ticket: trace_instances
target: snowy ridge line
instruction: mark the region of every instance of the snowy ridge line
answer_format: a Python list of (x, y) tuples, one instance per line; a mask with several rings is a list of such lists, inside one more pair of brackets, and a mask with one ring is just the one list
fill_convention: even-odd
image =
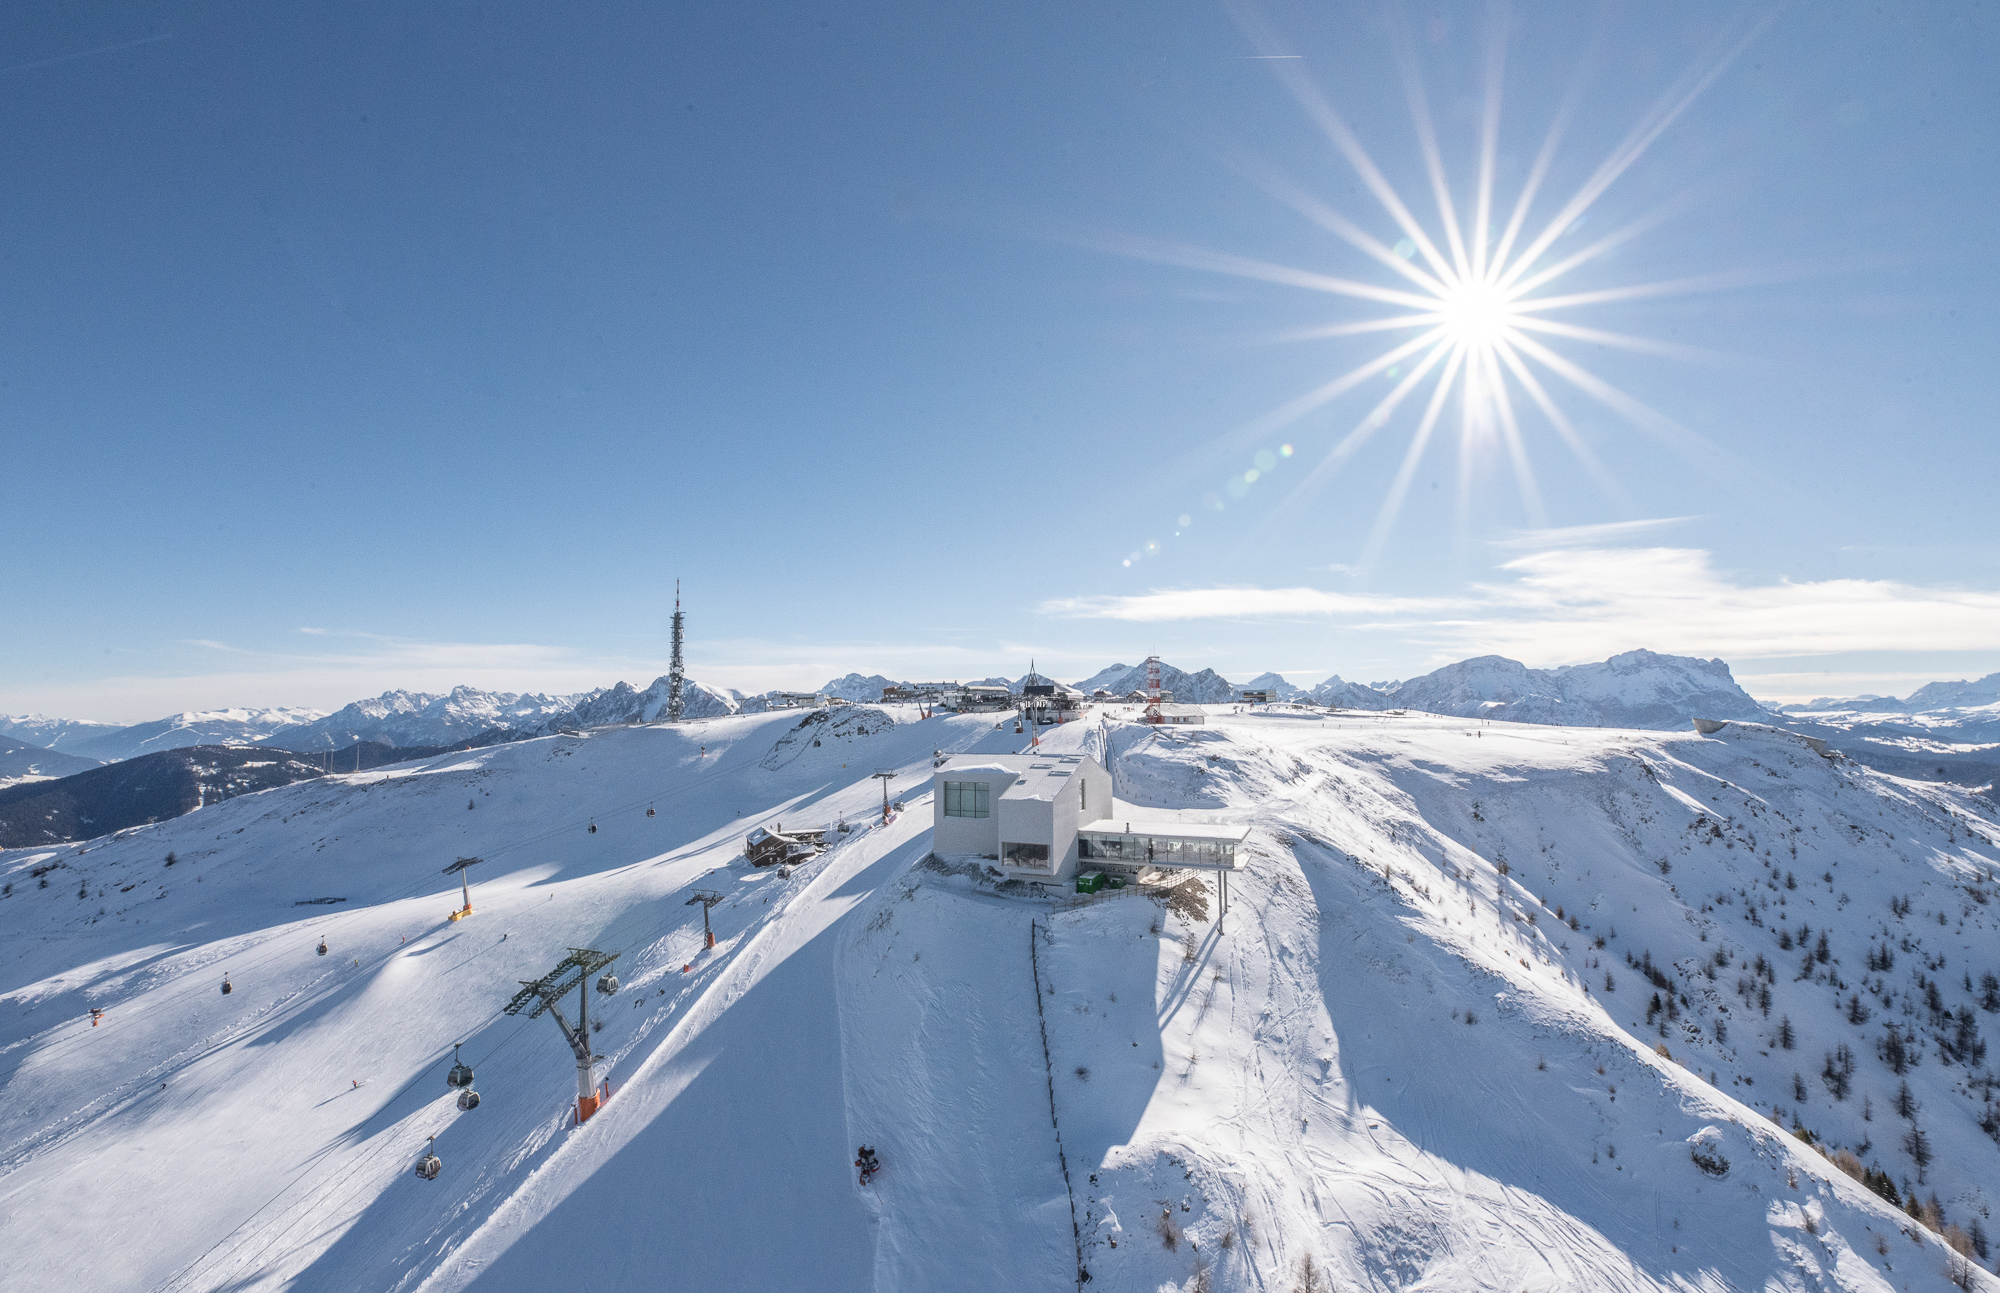
[(1030, 932), (1031, 971), (1035, 994), (1039, 1028), (1044, 1055), (1051, 1122), (1058, 1152), (1058, 1161), (1068, 1198), (1076, 1258), (1076, 1283), (1079, 1290), (1089, 1277), (1083, 1261), (1081, 1231), (1077, 1218), (1073, 1188), (1062, 1143), (1054, 1087), (1052, 1058), (1048, 1041), (1046, 1019), (1043, 1004), (1037, 945), (1038, 925), (1031, 917)]
[[(682, 1051), (694, 1032), (712, 1024), (753, 986), (773, 944), (785, 935), (789, 917), (802, 900), (825, 897), (819, 891), (830, 886), (837, 870), (834, 864), (861, 843), (882, 837), (885, 856), (904, 843), (887, 837), (905, 822), (900, 820), (857, 833), (855, 838), (836, 843), (793, 873), (810, 868), (811, 873), (784, 902), (756, 921), (748, 939), (711, 963), (713, 972), (706, 986), (624, 1081), (628, 1100), (647, 1096), (643, 1082)], [(495, 1227), (506, 1225), (509, 1211), (529, 1206), (541, 1186), (562, 1187), (549, 1179), (566, 1160), (585, 1151), (570, 1148), (580, 1142), (572, 1135), (554, 1150), (450, 1252), (442, 1254), (416, 1286), (421, 1290), (459, 1288), (472, 1274), (457, 1261)], [(600, 1124), (601, 1115), (576, 1131), (601, 1138), (613, 1134), (619, 1123)], [(604, 1113), (613, 1112), (616, 1103), (604, 1107)]]

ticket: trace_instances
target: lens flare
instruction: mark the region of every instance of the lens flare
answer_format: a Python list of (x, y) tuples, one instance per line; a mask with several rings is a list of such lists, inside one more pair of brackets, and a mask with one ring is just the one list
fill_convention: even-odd
[[(1397, 55), (1436, 214), (1428, 227), (1388, 179), (1277, 32), (1256, 11), (1237, 6), (1237, 18), (1262, 55), (1289, 54), (1266, 63), (1379, 204), (1389, 230), (1374, 233), (1284, 176), (1266, 172), (1253, 176), (1268, 193), (1364, 255), (1383, 271), (1383, 283), (1343, 278), (1189, 246), (1136, 238), (1117, 239), (1111, 248), (1127, 255), (1315, 291), (1394, 311), (1376, 318), (1348, 318), (1290, 334), (1288, 341), (1403, 333), (1389, 349), (1237, 430), (1229, 447), (1262, 438), (1381, 377), (1392, 385), (1293, 489), (1286, 503), (1297, 504), (1315, 493), (1408, 404), (1417, 412), (1410, 443), (1381, 507), (1363, 564), (1372, 564), (1390, 531), (1420, 461), (1456, 397), (1462, 507), (1471, 487), (1472, 462), (1483, 453), (1498, 451), (1511, 467), (1523, 509), (1533, 524), (1547, 524), (1516, 402), (1534, 409), (1600, 484), (1620, 494), (1541, 375), (1684, 452), (1720, 457), (1703, 439), (1598, 376), (1555, 347), (1564, 339), (1659, 355), (1694, 356), (1689, 347), (1599, 329), (1551, 317), (1593, 306), (1720, 289), (1756, 280), (1754, 275), (1717, 275), (1589, 290), (1552, 292), (1567, 276), (1628, 243), (1674, 210), (1663, 206), (1566, 254), (1556, 250), (1563, 235), (1580, 231), (1593, 205), (1771, 23), (1775, 10), (1717, 54), (1688, 69), (1572, 194), (1538, 225), (1529, 222), (1580, 99), (1584, 78), (1578, 75), (1503, 218), (1495, 193), (1506, 38), (1504, 8), (1497, 8), (1485, 66), (1477, 168), (1466, 213), (1454, 198), (1408, 37), (1397, 37)], [(1228, 482), (1229, 497), (1240, 498), (1259, 473), (1256, 469)]]

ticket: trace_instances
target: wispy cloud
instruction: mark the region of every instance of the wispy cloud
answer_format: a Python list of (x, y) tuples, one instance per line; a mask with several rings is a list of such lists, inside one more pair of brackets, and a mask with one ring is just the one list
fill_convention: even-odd
[(1570, 532), (1542, 532), (1555, 543), (1501, 564), (1503, 578), (1474, 584), (1463, 597), (1422, 599), (1341, 594), (1307, 587), (1184, 589), (1128, 596), (1060, 599), (1042, 604), (1044, 614), (1131, 621), (1327, 619), (1401, 638), (1441, 661), (1490, 651), (1541, 664), (1596, 659), (1640, 646), (1671, 653), (1745, 659), (1818, 656), (1859, 651), (2000, 650), (2000, 592), (1918, 586), (1894, 581), (1848, 579), (1754, 583), (1735, 580), (1715, 570), (1709, 552), (1692, 548), (1567, 546)]
[(1493, 546), (1505, 550), (1541, 551), (1555, 548), (1574, 547), (1600, 548), (1631, 541), (1667, 528), (1701, 519), (1695, 515), (1587, 525), (1527, 530), (1493, 541)]
[(1240, 587), (1164, 591), (1135, 595), (1061, 598), (1040, 603), (1039, 612), (1059, 617), (1151, 622), (1206, 619), (1266, 619), (1318, 617), (1381, 617), (1470, 608), (1474, 603), (1451, 599), (1421, 599), (1342, 594), (1306, 587), (1271, 589)]

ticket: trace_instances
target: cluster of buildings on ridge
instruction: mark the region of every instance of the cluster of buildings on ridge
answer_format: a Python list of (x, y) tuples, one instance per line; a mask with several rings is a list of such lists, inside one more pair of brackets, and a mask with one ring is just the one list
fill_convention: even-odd
[[(1110, 772), (1087, 754), (1027, 754), (941, 755), (933, 773), (933, 851), (940, 856), (983, 860), (1012, 880), (1061, 884), (1073, 881), (1081, 892), (1151, 881), (1185, 870), (1226, 873), (1240, 868), (1248, 827), (1183, 820), (1181, 813), (1135, 806), (1114, 798)], [(1031, 674), (1019, 695), (999, 684), (921, 683), (891, 685), (882, 692), (883, 703), (917, 703), (959, 713), (1018, 711), (1017, 728), (1073, 722), (1092, 703), (1145, 705), (1149, 721), (1167, 725), (1200, 725), (1206, 718), (1201, 706), (1172, 703), (1172, 693), (1117, 695), (1101, 688), (1090, 694)], [(817, 852), (824, 844), (824, 830), (785, 830), (778, 824), (754, 829), (746, 839), (746, 856), (756, 866), (800, 860)], [(820, 694), (772, 693), (770, 705), (804, 707), (847, 702)], [(1265, 705), (1277, 699), (1271, 691), (1245, 690), (1238, 702)]]

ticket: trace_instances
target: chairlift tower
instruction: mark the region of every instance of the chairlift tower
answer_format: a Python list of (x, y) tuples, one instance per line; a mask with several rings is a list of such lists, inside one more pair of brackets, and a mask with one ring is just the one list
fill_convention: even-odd
[(684, 708), (683, 688), (684, 672), (683, 656), (684, 636), (684, 619), (680, 604), (680, 587), (677, 579), (675, 607), (671, 623), (671, 657), (668, 678), (668, 694), (666, 704), (666, 717), (669, 722), (679, 722), (683, 718)]
[(715, 939), (710, 927), (709, 914), (711, 908), (725, 899), (725, 895), (718, 892), (706, 890), (697, 890), (694, 894), (684, 905), (702, 905), (703, 911), (705, 948), (714, 949)]
[[(577, 1058), (577, 1122), (579, 1126), (597, 1111), (602, 1100), (593, 1078), (593, 1066), (600, 1058), (591, 1051), (587, 1010), (591, 975), (613, 963), (621, 954), (589, 949), (569, 948), (570, 953), (551, 972), (534, 981), (526, 981), (504, 1009), (504, 1013), (514, 1015), (531, 1006), (527, 1017), (531, 1019), (547, 1011), (555, 1020)], [(578, 1026), (572, 1028), (560, 1009), (560, 998), (573, 988), (579, 989)], [(608, 973), (600, 977), (596, 988), (607, 996), (617, 992), (616, 978)]]
[[(456, 922), (470, 916), (474, 912), (469, 897), (469, 884), (467, 880), (467, 872), (470, 866), (482, 863), (485, 859), (476, 857), (461, 857), (442, 870), (444, 874), (458, 873), (461, 877), (463, 904), (462, 909), (449, 914), (449, 921)], [(325, 949), (322, 941), (322, 954)]]
[(882, 822), (885, 826), (890, 820), (889, 794), (890, 784), (899, 773), (894, 769), (889, 770), (879, 770), (871, 774), (871, 779), (880, 779), (882, 783), (883, 799)]
[(1164, 721), (1160, 710), (1161, 698), (1161, 662), (1157, 656), (1149, 656), (1145, 662), (1146, 673), (1147, 705), (1142, 721), (1151, 724), (1159, 724)]

